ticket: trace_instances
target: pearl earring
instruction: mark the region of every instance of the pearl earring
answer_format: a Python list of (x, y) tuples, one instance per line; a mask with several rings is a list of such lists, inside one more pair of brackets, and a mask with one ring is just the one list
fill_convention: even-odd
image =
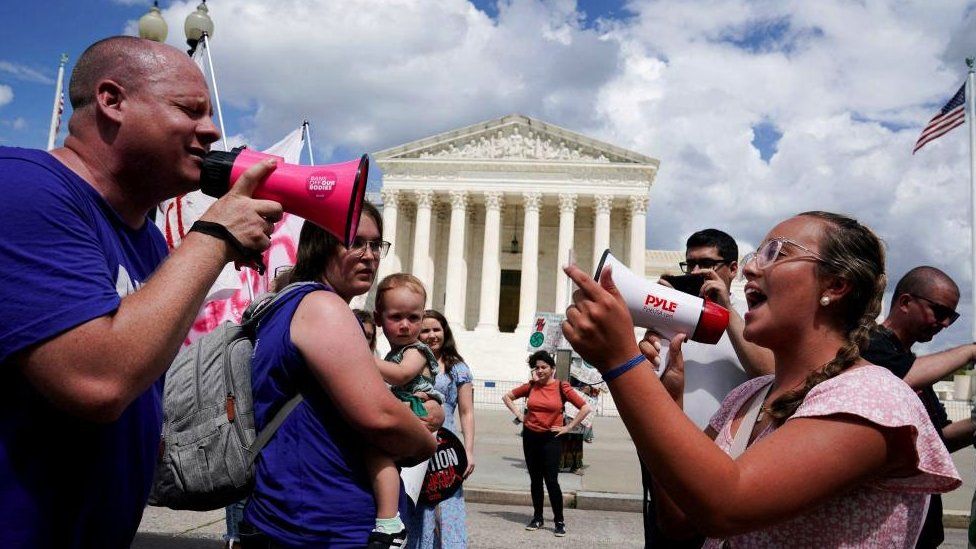
[(820, 298), (819, 302), (821, 306), (826, 306), (830, 304), (830, 298), (825, 295)]

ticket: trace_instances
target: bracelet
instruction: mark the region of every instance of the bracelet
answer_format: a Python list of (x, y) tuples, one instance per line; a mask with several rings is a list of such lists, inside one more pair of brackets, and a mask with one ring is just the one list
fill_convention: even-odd
[(604, 382), (608, 382), (613, 380), (630, 370), (645, 360), (647, 359), (643, 354), (639, 354), (626, 362), (607, 371), (607, 372), (601, 375)]
[(259, 274), (264, 274), (265, 267), (260, 253), (254, 251), (247, 248), (239, 241), (234, 236), (227, 227), (218, 223), (199, 220), (193, 223), (193, 224), (188, 232), (198, 232), (216, 238), (223, 240), (229, 244), (241, 257), (250, 260)]

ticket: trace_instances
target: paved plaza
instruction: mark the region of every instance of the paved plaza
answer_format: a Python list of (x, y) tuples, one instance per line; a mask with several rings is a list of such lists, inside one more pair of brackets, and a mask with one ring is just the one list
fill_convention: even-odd
[[(560, 483), (568, 505), (578, 507), (567, 509), (568, 537), (560, 539), (551, 535), (551, 514), (546, 510), (547, 531), (527, 532), (522, 528), (532, 514), (528, 492), (529, 481), (522, 456), (521, 441), (507, 411), (478, 409), (476, 413), (476, 470), (465, 486), (469, 509), (468, 523), (472, 547), (541, 547), (642, 547), (642, 529), (639, 511), (640, 493), (640, 473), (631, 440), (619, 417), (598, 417), (594, 420), (595, 442), (584, 446), (585, 475), (560, 474)], [(217, 542), (224, 531), (223, 510), (205, 513), (180, 512), (150, 507), (146, 511), (134, 548), (141, 549), (172, 547), (188, 549), (219, 547)], [(966, 548), (965, 531), (960, 529), (968, 519), (970, 501), (974, 488), (974, 449), (967, 448), (952, 455), (965, 482), (962, 487), (944, 497), (948, 525), (946, 548)]]

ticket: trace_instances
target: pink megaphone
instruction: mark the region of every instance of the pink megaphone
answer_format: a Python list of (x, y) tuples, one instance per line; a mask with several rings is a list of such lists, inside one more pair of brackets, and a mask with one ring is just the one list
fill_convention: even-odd
[(254, 164), (271, 157), (278, 161), (277, 169), (251, 194), (255, 198), (272, 200), (281, 204), (284, 210), (314, 223), (337, 237), (348, 247), (356, 237), (368, 174), (368, 159), (365, 154), (358, 160), (326, 165), (309, 166), (286, 163), (282, 157), (253, 151), (244, 147), (237, 147), (230, 152), (212, 151), (205, 156), (201, 172), (201, 191), (210, 196), (219, 197), (225, 194), (236, 182), (242, 173)]

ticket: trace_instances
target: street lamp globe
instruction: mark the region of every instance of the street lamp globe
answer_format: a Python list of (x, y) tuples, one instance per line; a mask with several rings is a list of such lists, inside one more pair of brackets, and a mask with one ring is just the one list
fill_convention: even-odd
[(197, 44), (205, 33), (208, 37), (213, 37), (214, 24), (208, 13), (208, 9), (206, 5), (206, 0), (202, 0), (194, 12), (188, 15), (184, 24), (184, 30), (188, 45), (190, 46), (189, 54), (192, 55), (196, 48)]
[(139, 19), (138, 26), (139, 36), (142, 38), (159, 42), (164, 42), (168, 33), (168, 27), (166, 22), (162, 16), (157, 2), (154, 1), (154, 5)]

